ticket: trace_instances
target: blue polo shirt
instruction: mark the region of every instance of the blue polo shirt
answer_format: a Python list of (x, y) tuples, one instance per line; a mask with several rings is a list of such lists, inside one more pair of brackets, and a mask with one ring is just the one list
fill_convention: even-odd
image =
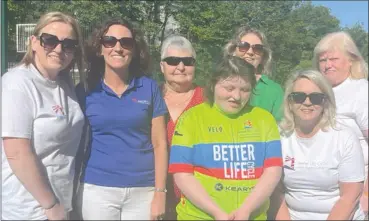
[(153, 147), (151, 141), (151, 123), (153, 118), (166, 114), (167, 110), (165, 102), (161, 94), (159, 87), (153, 79), (146, 77), (137, 77), (132, 79), (127, 89), (120, 98), (101, 80), (100, 84), (86, 96), (85, 108), (86, 116), (90, 122), (92, 136), (90, 144), (91, 152), (85, 170), (85, 174), (81, 181), (83, 182), (96, 185), (112, 187), (143, 187), (154, 186), (155, 182), (154, 159)]

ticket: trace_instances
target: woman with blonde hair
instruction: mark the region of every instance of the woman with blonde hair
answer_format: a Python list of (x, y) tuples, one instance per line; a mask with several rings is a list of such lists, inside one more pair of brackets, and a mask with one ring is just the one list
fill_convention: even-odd
[(226, 45), (224, 49), (224, 56), (236, 56), (241, 58), (255, 67), (255, 75), (257, 82), (256, 86), (253, 91), (250, 102), (250, 105), (260, 107), (271, 113), (275, 118), (278, 121), (282, 120), (283, 112), (281, 107), (283, 99), (283, 90), (280, 85), (271, 79), (270, 80), (272, 60), (272, 52), (268, 44), (265, 34), (259, 30), (246, 26), (241, 26), (236, 32), (234, 36)]
[(276, 220), (344, 220), (365, 218), (362, 212), (358, 207), (358, 200), (363, 186), (364, 174), (364, 162), (359, 140), (351, 130), (337, 128), (335, 120), (336, 106), (332, 89), (327, 80), (317, 71), (307, 70), (292, 75), (288, 80), (285, 88), (286, 94), (284, 98), (284, 118), (280, 124), (283, 159), (283, 175), (279, 186), (276, 190), (276, 196), (271, 204), (277, 208)]
[(337, 119), (340, 125), (351, 128), (359, 139), (364, 156), (365, 166), (365, 173), (366, 179), (364, 186), (364, 190), (361, 197), (361, 206), (366, 215), (368, 212), (368, 182), (367, 178), (368, 174), (368, 79), (368, 65), (363, 58), (358, 49), (355, 43), (348, 33), (344, 32), (336, 32), (328, 34), (319, 41), (314, 50), (313, 64), (323, 75), (329, 81), (332, 86), (337, 105)]
[(58, 220), (67, 219), (68, 212), (72, 210), (72, 199), (74, 172), (74, 162), (81, 136), (84, 119), (83, 114), (79, 106), (70, 74), (70, 70), (77, 64), (82, 81), (83, 79), (83, 57), (82, 36), (76, 20), (70, 16), (59, 12), (49, 12), (42, 16), (38, 22), (30, 38), (27, 52), (19, 65), (5, 74), (2, 79), (2, 135), (3, 141), (2, 168), (2, 220)]

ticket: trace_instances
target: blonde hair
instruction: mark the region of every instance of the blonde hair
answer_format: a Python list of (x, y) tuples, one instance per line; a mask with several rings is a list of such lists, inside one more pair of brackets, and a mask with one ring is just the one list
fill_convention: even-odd
[[(78, 41), (78, 46), (74, 54), (74, 58), (71, 63), (68, 67), (61, 71), (60, 76), (67, 78), (68, 83), (72, 82), (71, 76), (69, 75), (70, 71), (76, 63), (79, 72), (80, 80), (81, 81), (85, 82), (86, 77), (84, 71), (84, 51), (82, 35), (80, 28), (76, 20), (72, 17), (66, 14), (59, 12), (49, 12), (40, 17), (40, 18), (33, 31), (33, 36), (39, 36), (42, 29), (46, 26), (54, 22), (62, 22), (70, 25), (74, 32), (75, 36)], [(20, 63), (27, 66), (33, 63), (34, 59), (34, 53), (32, 49), (32, 41), (33, 40), (29, 39), (28, 47), (26, 52), (23, 58)]]
[(267, 39), (264, 33), (259, 30), (252, 28), (248, 26), (240, 26), (242, 27), (238, 28), (232, 39), (225, 45), (223, 50), (224, 56), (233, 56), (236, 49), (238, 43), (241, 41), (242, 37), (246, 35), (251, 33), (256, 35), (261, 41), (264, 47), (264, 53), (262, 57), (262, 60), (259, 66), (260, 67), (256, 67), (258, 72), (267, 75), (271, 75), (272, 61), (272, 52), (267, 41)]
[(368, 79), (368, 65), (362, 56), (355, 43), (351, 37), (347, 32), (339, 31), (341, 32), (336, 32), (330, 33), (323, 37), (319, 42), (314, 49), (313, 63), (313, 67), (319, 70), (319, 55), (330, 50), (338, 50), (344, 53), (351, 60), (352, 64), (350, 71), (350, 77), (353, 79), (363, 79), (361, 78)]
[(307, 70), (303, 71), (298, 71), (294, 73), (290, 76), (286, 82), (285, 88), (285, 92), (283, 105), (284, 111), (284, 117), (281, 122), (280, 126), (282, 130), (282, 134), (287, 135), (293, 132), (295, 128), (295, 124), (294, 117), (293, 113), (290, 108), (290, 100), (289, 96), (293, 91), (293, 87), (296, 81), (304, 78), (309, 80), (319, 87), (323, 94), (324, 93), (326, 97), (323, 104), (323, 114), (318, 124), (323, 131), (329, 127), (333, 127), (334, 129), (336, 123), (335, 119), (336, 113), (336, 104), (334, 94), (331, 86), (325, 78), (319, 71), (313, 70)]

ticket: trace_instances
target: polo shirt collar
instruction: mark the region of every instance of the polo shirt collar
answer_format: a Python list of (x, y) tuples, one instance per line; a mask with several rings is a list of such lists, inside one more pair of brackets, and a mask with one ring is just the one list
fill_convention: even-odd
[[(143, 83), (142, 82), (142, 77), (133, 77), (133, 78), (130, 82), (128, 87), (126, 91), (128, 91), (137, 88), (142, 87)], [(116, 94), (104, 83), (103, 77), (100, 81), (100, 84), (99, 84), (97, 89), (99, 90), (103, 90), (108, 93), (112, 94)]]
[(269, 80), (268, 76), (264, 75), (261, 75), (261, 78), (258, 80), (266, 84), (269, 84)]

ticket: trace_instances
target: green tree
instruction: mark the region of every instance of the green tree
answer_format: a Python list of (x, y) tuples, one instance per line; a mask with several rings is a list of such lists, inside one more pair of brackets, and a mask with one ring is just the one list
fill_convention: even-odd
[(368, 34), (364, 29), (362, 25), (358, 23), (357, 23), (351, 27), (348, 28), (348, 27), (343, 28), (343, 31), (345, 31), (349, 33), (355, 42), (361, 54), (364, 58), (367, 63), (368, 61)]

